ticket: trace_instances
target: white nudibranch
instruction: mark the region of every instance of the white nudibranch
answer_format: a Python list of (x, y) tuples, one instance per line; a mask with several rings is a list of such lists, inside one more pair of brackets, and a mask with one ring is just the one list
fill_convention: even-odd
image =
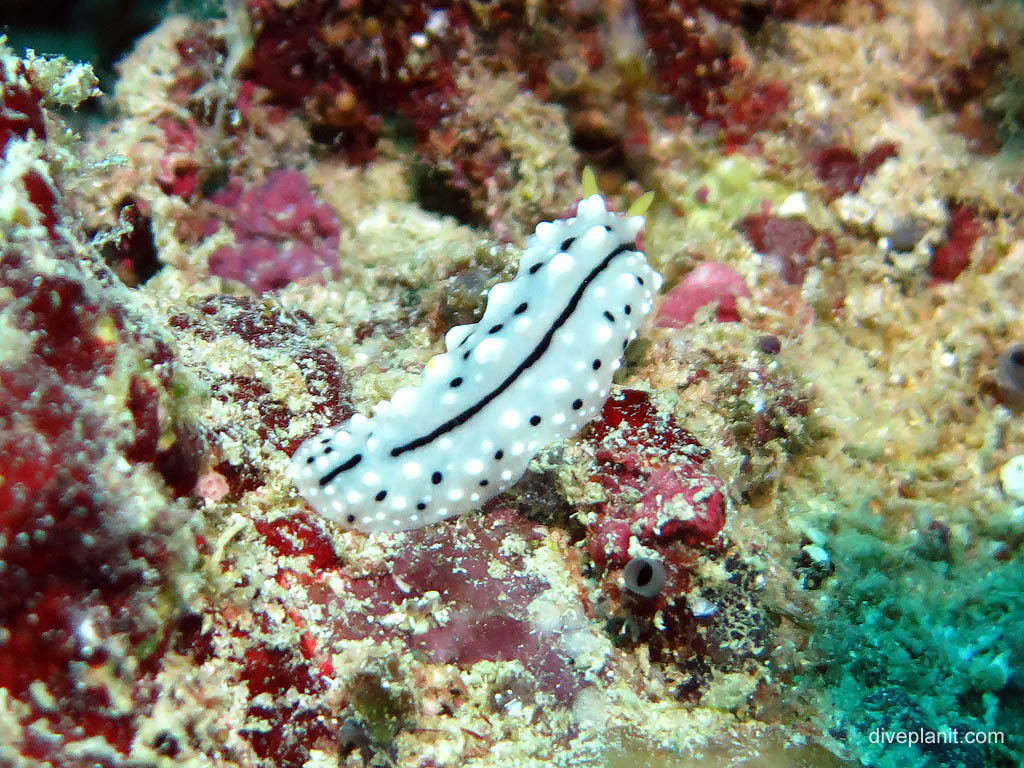
[(357, 414), (344, 424), (326, 429), (301, 445), (292, 458), (293, 477), (300, 493), (317, 512), (345, 526), (364, 531), (411, 530), (474, 509), (517, 481), (540, 448), (573, 435), (594, 418), (607, 398), (614, 371), (620, 367), (623, 352), (650, 311), (663, 279), (648, 263), (636, 240), (645, 223), (644, 216), (609, 212), (599, 193), (580, 200), (575, 217), (538, 224), (512, 281), (495, 285), (488, 294), (486, 309), (479, 323), (452, 327), (445, 336), (446, 352), (429, 360), (419, 387), (399, 389), (390, 400), (378, 405), (372, 418)]

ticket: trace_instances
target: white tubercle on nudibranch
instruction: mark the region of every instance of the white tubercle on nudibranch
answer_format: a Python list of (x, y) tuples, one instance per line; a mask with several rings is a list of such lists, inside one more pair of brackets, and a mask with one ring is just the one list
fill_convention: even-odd
[(485, 312), (478, 323), (450, 328), (445, 338), (446, 352), (429, 360), (420, 386), (399, 389), (389, 401), (379, 403), (372, 418), (357, 414), (344, 424), (326, 429), (302, 444), (291, 461), (298, 490), (316, 511), (342, 525), (364, 531), (397, 531), (417, 528), (474, 509), (517, 481), (539, 449), (575, 434), (596, 415), (608, 396), (614, 371), (620, 367), (623, 352), (650, 311), (663, 279), (650, 266), (635, 240), (644, 225), (644, 216), (610, 213), (599, 193), (580, 200), (575, 217), (537, 224), (513, 281), (495, 285), (488, 294)]

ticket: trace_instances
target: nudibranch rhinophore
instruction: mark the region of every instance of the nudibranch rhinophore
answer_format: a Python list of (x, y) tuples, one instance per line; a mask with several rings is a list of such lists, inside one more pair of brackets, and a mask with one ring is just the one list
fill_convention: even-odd
[(411, 530), (473, 509), (519, 480), (532, 457), (543, 447), (577, 433), (601, 409), (625, 349), (652, 308), (654, 295), (662, 283), (661, 275), (652, 269), (636, 240), (646, 220), (630, 213), (650, 202), (642, 197), (627, 214), (611, 213), (598, 193), (580, 200), (575, 217), (538, 224), (512, 281), (493, 286), (480, 322), (450, 328), (445, 337), (446, 352), (429, 359), (420, 386), (398, 389), (390, 400), (378, 404), (372, 419), (357, 413), (347, 423), (326, 429), (302, 444), (292, 458), (293, 477), (300, 493), (317, 512), (347, 527), (365, 531)]

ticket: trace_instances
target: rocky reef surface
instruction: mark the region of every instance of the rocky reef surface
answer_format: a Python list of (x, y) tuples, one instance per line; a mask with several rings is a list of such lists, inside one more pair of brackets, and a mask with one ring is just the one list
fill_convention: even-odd
[[(0, 48), (0, 766), (473, 766), (1018, 766), (1024, 758), (1019, 725), (1024, 718), (1024, 315), (1024, 11), (1018, 2), (578, 0), (562, 3), (231, 0), (214, 21), (169, 15), (122, 62), (117, 87), (101, 96), (89, 65)], [(312, 513), (289, 482), (289, 457), (305, 438), (413, 384), (451, 326), (479, 319), (488, 289), (511, 276), (536, 222), (566, 216), (581, 194), (584, 165), (620, 211), (646, 189), (656, 192), (642, 245), (667, 282), (654, 319), (629, 348), (604, 411), (578, 437), (543, 450), (519, 483), (474, 513), (416, 531), (367, 534), (342, 529)], [(959, 742), (881, 744), (875, 734), (954, 730)], [(102, 98), (107, 118), (82, 124), (75, 108)]]

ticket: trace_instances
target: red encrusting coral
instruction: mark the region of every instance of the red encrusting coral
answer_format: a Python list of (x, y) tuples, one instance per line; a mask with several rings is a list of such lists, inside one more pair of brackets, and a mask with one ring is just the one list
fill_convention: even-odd
[[(726, 520), (725, 486), (709, 467), (711, 455), (691, 434), (677, 425), (672, 417), (659, 412), (646, 391), (621, 390), (607, 402), (601, 419), (594, 423), (586, 440), (594, 449), (597, 468), (592, 478), (604, 486), (609, 497), (589, 520), (586, 547), (595, 565), (603, 599), (595, 603), (614, 644), (644, 653), (676, 698), (697, 703), (708, 689), (716, 670), (760, 672), (757, 659), (770, 641), (771, 625), (767, 614), (758, 604), (758, 575), (747, 570), (723, 531)], [(630, 587), (625, 567), (641, 555), (630, 546), (631, 539), (644, 548), (642, 556), (662, 572), (663, 583), (651, 594)], [(713, 561), (712, 572), (729, 574), (726, 579), (706, 577)]]
[(729, 95), (726, 103), (719, 112), (718, 119), (722, 127), (723, 154), (729, 154), (749, 143), (756, 133), (773, 128), (780, 122), (780, 116), (789, 105), (790, 99), (789, 89), (785, 84), (773, 81), (761, 81), (749, 78), (734, 83), (735, 92)]
[(972, 252), (975, 245), (985, 231), (979, 218), (977, 209), (973, 206), (961, 204), (953, 207), (947, 227), (946, 240), (934, 250), (928, 269), (936, 282), (952, 282), (969, 266)]
[[(336, 670), (336, 659), (345, 663), (355, 641), (372, 641), (375, 647), (406, 648), (430, 665), (453, 665), (466, 671), (479, 661), (518, 662), (516, 677), (523, 681), (520, 699), (571, 703), (585, 684), (569, 651), (561, 646), (561, 627), (540, 627), (530, 607), (553, 586), (527, 565), (531, 555), (548, 546), (545, 529), (503, 507), (411, 532), (401, 547), (368, 570), (340, 563), (319, 522), (302, 516), (255, 523), (279, 566), (270, 582), (287, 591), (287, 598), (273, 598), (281, 607), (256, 614), (229, 612), (214, 617), (212, 632), (250, 639), (230, 646), (248, 692), (247, 713), (255, 725), (241, 732), (258, 755), (281, 765), (302, 765), (313, 748), (336, 748), (337, 723), (352, 718), (371, 730), (383, 713), (361, 701), (365, 684), (379, 687), (391, 664), (362, 666), (358, 672)], [(576, 618), (566, 617), (567, 632), (582, 628), (587, 605), (583, 594), (559, 598), (579, 605)], [(287, 628), (287, 636), (299, 636), (293, 644), (272, 646), (251, 637), (255, 630), (265, 637)], [(196, 654), (216, 653), (194, 626), (191, 633)], [(344, 690), (342, 697), (320, 695), (331, 690)], [(379, 689), (372, 698), (383, 704)], [(336, 689), (335, 677), (346, 685)], [(510, 550), (512, 541), (523, 542)]]
[(46, 139), (46, 131), (41, 103), (43, 96), (40, 90), (33, 84), (23, 63), (19, 62), (13, 72), (8, 73), (0, 68), (0, 156), (4, 153), (10, 140), (14, 138), (27, 139), (31, 135), (38, 139)]
[(323, 529), (319, 520), (305, 515), (293, 515), (271, 521), (257, 520), (254, 525), (271, 547), (284, 557), (305, 556), (310, 557), (310, 568), (317, 570), (337, 567), (340, 563), (329, 536)]
[[(1009, 91), (1003, 89), (1015, 89), (1015, 76), (1008, 75), (1016, 69), (1007, 63), (1013, 60), (1011, 47), (997, 37), (978, 35), (967, 50), (954, 46), (947, 50), (928, 69), (928, 78), (918, 88), (919, 98), (931, 109), (935, 108), (936, 95), (941, 105), (955, 115), (955, 130), (965, 137), (971, 150), (982, 155), (991, 155), (999, 152), (1007, 138), (1000, 119), (1004, 110), (1000, 103)], [(1016, 97), (1004, 100), (1003, 105), (1014, 105)]]
[[(174, 537), (182, 522), (168, 501), (192, 488), (204, 448), (192, 428), (170, 404), (181, 384), (175, 357), (158, 333), (145, 329), (110, 283), (117, 283), (58, 223), (63, 204), (45, 166), (49, 149), (39, 144), (29, 148), (42, 161), (21, 177), (22, 191), (12, 184), (12, 205), (22, 205), (20, 224), (28, 224), (24, 213), (35, 207), (46, 230), (41, 236), (26, 227), (0, 251), (0, 296), (8, 342), (19, 350), (0, 365), (0, 623), (5, 629), (0, 651), (0, 685), (25, 708), (24, 729), (5, 732), (23, 758), (53, 764), (121, 764), (137, 737), (136, 720), (152, 702), (152, 677), (170, 639), (174, 600), (168, 600), (188, 542)], [(42, 92), (33, 84), (34, 72), (21, 62), (13, 67), (0, 67), (0, 159), (15, 142), (46, 139)]]
[[(2, 161), (11, 139), (30, 139), (45, 140), (47, 136), (42, 105), (43, 94), (33, 82), (29, 71), (20, 60), (11, 72), (0, 68), (0, 161)], [(29, 170), (21, 177), (30, 201), (40, 214), (44, 225), (51, 237), (55, 237), (57, 195), (51, 180), (36, 170)]]
[[(195, 478), (181, 480), (181, 462), (197, 468), (201, 445), (177, 443), (158, 451), (159, 437), (168, 427), (175, 431), (185, 425), (168, 423), (157, 404), (174, 376), (175, 363), (163, 341), (137, 331), (122, 309), (71, 267), (64, 275), (41, 277), (29, 261), (11, 252), (0, 258), (0, 281), (8, 289), (7, 316), (28, 343), (19, 364), (6, 364), (0, 373), (0, 623), (6, 628), (5, 643), (0, 647), (0, 687), (32, 704), (34, 716), (48, 722), (47, 728), (60, 737), (29, 748), (36, 758), (59, 762), (64, 739), (102, 738), (125, 755), (134, 737), (134, 714), (113, 701), (111, 690), (98, 679), (88, 684), (90, 671), (114, 664), (122, 668), (121, 653), (137, 653), (144, 666), (136, 678), (126, 672), (117, 684), (123, 686), (134, 707), (143, 710), (150, 694), (141, 680), (170, 632), (149, 606), (167, 586), (177, 557), (169, 537), (177, 524), (164, 512), (160, 499), (132, 500), (128, 477), (133, 470), (118, 465), (118, 456), (164, 475), (174, 494), (187, 492)], [(115, 399), (98, 409), (92, 400), (107, 403), (104, 388), (122, 367), (160, 366), (161, 374), (145, 379), (134, 377), (120, 406)], [(56, 708), (40, 707), (38, 698), (26, 696), (32, 686), (41, 685), (59, 704)], [(178, 463), (161, 464), (161, 456), (178, 447)], [(153, 512), (129, 511), (136, 505), (152, 507)], [(124, 413), (134, 428), (126, 431)]]
[[(342, 423), (352, 415), (351, 387), (336, 355), (311, 337), (312, 319), (302, 309), (290, 312), (269, 309), (253, 298), (213, 295), (205, 298), (189, 311), (178, 312), (168, 319), (168, 325), (194, 345), (228, 339), (247, 348), (252, 359), (270, 363), (284, 353), (302, 372), (314, 413), (326, 424)], [(267, 451), (281, 450), (291, 454), (303, 439), (303, 435), (294, 432), (289, 428), (296, 415), (287, 402), (268, 387), (263, 377), (250, 371), (214, 373), (209, 370), (207, 383), (214, 398), (241, 414), (240, 418), (223, 423), (210, 436), (212, 469), (228, 484), (228, 500), (235, 500), (245, 493), (259, 488), (265, 482), (261, 459)], [(245, 446), (240, 458), (224, 458), (223, 444)]]
[[(422, 596), (429, 591), (437, 591), (451, 618), (444, 625), (434, 626), (412, 640), (413, 645), (425, 651), (433, 661), (468, 666), (481, 660), (519, 660), (527, 671), (536, 677), (535, 690), (553, 694), (559, 701), (570, 701), (582, 685), (569, 658), (532, 626), (527, 606), (550, 586), (539, 577), (528, 573), (523, 555), (502, 554), (503, 543), (511, 536), (522, 537), (533, 549), (543, 543), (544, 529), (500, 507), (488, 515), (472, 515), (460, 521), (458, 535), (452, 527), (432, 527), (414, 533), (415, 542), (393, 563), (393, 570), (408, 597)], [(491, 572), (491, 565), (499, 559), (514, 577)]]
[(695, 0), (639, 0), (635, 4), (636, 15), (646, 43), (652, 54), (659, 83), (666, 92), (701, 118), (708, 118), (723, 102), (722, 88), (736, 75), (728, 53), (706, 29), (698, 17), (700, 3)]
[(847, 193), (857, 192), (866, 177), (874, 172), (887, 159), (898, 156), (898, 147), (890, 142), (883, 142), (876, 146), (864, 156), (859, 156), (847, 148), (836, 145), (814, 152), (811, 158), (817, 177), (825, 187), (827, 199), (833, 199)]
[(314, 135), (343, 148), (352, 162), (363, 163), (372, 159), (385, 116), (396, 108), (411, 120), (420, 141), (450, 108), (457, 91), (451, 65), (462, 41), (465, 23), (458, 4), (440, 9), (419, 0), (369, 4), (303, 2), (288, 6), (253, 0), (248, 5), (258, 29), (245, 79), (267, 89), (273, 102), (291, 109), (304, 107), (313, 125)]
[[(330, 633), (337, 640), (401, 638), (436, 663), (454, 663), (467, 667), (481, 660), (520, 660), (526, 671), (537, 677), (537, 689), (552, 693), (562, 700), (568, 700), (581, 684), (569, 660), (532, 627), (527, 606), (550, 586), (541, 578), (528, 573), (523, 555), (512, 555), (501, 550), (511, 537), (522, 537), (529, 551), (543, 544), (543, 528), (502, 507), (489, 513), (468, 516), (450, 524), (412, 531), (411, 540), (387, 566), (387, 571), (358, 577), (344, 577), (345, 590), (351, 597), (367, 602), (368, 613), (336, 624)], [(424, 615), (444, 613), (444, 622), (429, 619), (427, 627), (413, 634), (381, 623), (378, 618), (400, 609), (416, 611), (412, 606), (428, 600), (433, 593), (440, 595)], [(314, 588), (309, 595), (315, 600), (337, 601), (339, 595)], [(495, 561), (503, 564), (500, 574), (491, 571)]]
[(658, 413), (646, 392), (638, 390), (623, 390), (613, 395), (605, 404), (601, 418), (592, 425), (587, 440), (593, 447), (596, 463), (593, 479), (606, 488), (608, 499), (600, 505), (597, 521), (590, 526), (588, 550), (598, 567), (622, 567), (630, 557), (628, 550), (629, 537), (634, 536), (644, 545), (657, 546), (676, 541), (699, 547), (713, 542), (725, 524), (726, 501), (724, 483), (705, 465), (711, 455), (692, 434), (677, 425), (673, 418)]
[(325, 690), (325, 681), (312, 670), (307, 662), (297, 657), (293, 650), (255, 644), (246, 649), (241, 677), (248, 690), (251, 701), (247, 714), (255, 726), (240, 731), (248, 740), (257, 756), (277, 766), (302, 766), (309, 760), (311, 744), (337, 749), (337, 731), (340, 724), (332, 718), (326, 706), (302, 707), (290, 700), (290, 692), (301, 694), (319, 694)]
[(835, 259), (837, 252), (834, 238), (828, 233), (820, 233), (804, 221), (776, 216), (766, 210), (746, 217), (735, 226), (750, 242), (756, 251), (773, 262), (783, 280), (791, 285), (802, 285), (809, 267)]

